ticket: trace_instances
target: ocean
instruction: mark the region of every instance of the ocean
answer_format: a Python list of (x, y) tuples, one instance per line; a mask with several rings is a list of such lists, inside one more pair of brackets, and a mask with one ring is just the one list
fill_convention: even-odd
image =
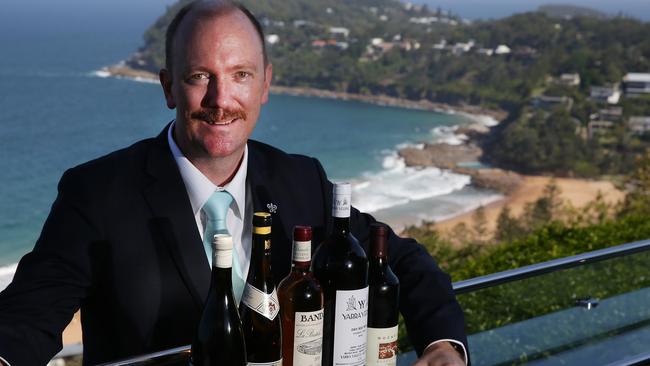
[[(156, 134), (173, 118), (174, 113), (166, 108), (161, 89), (157, 84), (123, 79), (102, 77), (98, 70), (124, 59), (140, 46), (142, 33), (164, 9), (166, 2), (148, 0), (131, 9), (127, 2), (65, 0), (55, 3), (42, 0), (9, 0), (0, 15), (0, 134), (0, 177), (2, 184), (0, 199), (0, 289), (4, 288), (12, 277), (18, 260), (33, 247), (56, 193), (57, 182), (66, 169)], [(432, 141), (453, 141), (453, 127), (471, 122), (463, 116), (372, 105), (363, 103), (273, 94), (264, 108), (253, 137), (288, 151), (318, 157), (332, 180), (350, 180), (354, 185), (354, 205), (397, 228), (427, 220), (437, 220), (463, 212), (498, 198), (497, 193), (469, 188), (469, 177), (433, 168), (418, 169), (406, 167), (396, 153), (400, 147)]]

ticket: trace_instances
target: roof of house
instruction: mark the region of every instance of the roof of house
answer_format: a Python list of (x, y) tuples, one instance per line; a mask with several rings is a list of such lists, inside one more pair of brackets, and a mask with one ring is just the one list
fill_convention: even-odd
[(650, 73), (629, 73), (624, 76), (623, 81), (628, 82), (650, 82)]

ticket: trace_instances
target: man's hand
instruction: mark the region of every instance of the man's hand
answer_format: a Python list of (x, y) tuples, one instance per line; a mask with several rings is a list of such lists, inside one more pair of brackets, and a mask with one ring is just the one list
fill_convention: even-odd
[(428, 347), (422, 355), (413, 366), (465, 366), (466, 364), (460, 355), (449, 342), (438, 342)]

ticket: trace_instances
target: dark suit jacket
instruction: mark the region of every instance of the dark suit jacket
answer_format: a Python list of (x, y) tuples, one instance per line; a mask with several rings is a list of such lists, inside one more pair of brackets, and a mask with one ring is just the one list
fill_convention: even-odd
[[(81, 308), (85, 364), (93, 364), (190, 344), (209, 288), (210, 271), (185, 187), (168, 145), (166, 129), (157, 138), (145, 140), (67, 171), (59, 182), (58, 195), (33, 251), (21, 258), (13, 283), (0, 294), (0, 355), (15, 366), (46, 364), (61, 347), (61, 333), (77, 309)], [(290, 155), (262, 143), (249, 141), (248, 181), (256, 211), (268, 211), (267, 204), (274, 203), (272, 266), (275, 279), (279, 282), (290, 270), (292, 227), (297, 224), (310, 225), (314, 228), (314, 244), (320, 243), (331, 224), (331, 185), (318, 161), (304, 156)], [(405, 318), (410, 338), (419, 353), (434, 339), (453, 338), (466, 342), (462, 312), (453, 295), (448, 276), (441, 271), (423, 247), (413, 240), (400, 238), (390, 232), (390, 264), (401, 282), (401, 311)], [(353, 209), (351, 224), (353, 234), (367, 247), (368, 225), (375, 219)]]

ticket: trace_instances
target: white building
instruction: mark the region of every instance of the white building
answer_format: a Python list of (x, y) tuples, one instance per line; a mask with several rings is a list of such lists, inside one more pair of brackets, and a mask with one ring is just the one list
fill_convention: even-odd
[(343, 36), (344, 38), (348, 38), (350, 32), (349, 29), (348, 29), (344, 27), (330, 27), (329, 30), (330, 34), (336, 35), (339, 36)]
[(499, 55), (509, 54), (511, 53), (511, 49), (506, 45), (501, 44), (496, 47), (494, 51), (494, 54)]
[(650, 116), (634, 116), (629, 118), (628, 123), (628, 127), (631, 132), (638, 135), (642, 135), (650, 131)]
[(616, 104), (620, 101), (621, 93), (618, 84), (613, 85), (599, 86), (592, 86), (590, 90), (590, 99), (596, 101), (605, 102), (609, 104)]
[(650, 94), (650, 73), (629, 73), (624, 76), (623, 81), (626, 96), (636, 96), (646, 94)]
[(371, 43), (372, 46), (378, 46), (384, 43), (384, 42), (383, 38), (375, 37), (377, 38), (372, 38), (370, 43)]
[(279, 35), (275, 34), (269, 34), (266, 36), (266, 40), (268, 44), (273, 45), (279, 42), (280, 38)]
[(580, 80), (581, 82), (580, 75), (577, 73), (565, 73), (560, 75), (560, 82), (565, 85), (572, 86), (576, 86), (580, 85)]
[(479, 48), (477, 51), (478, 54), (489, 56), (493, 56), (491, 55), (495, 52), (494, 51), (493, 49), (483, 48)]
[(588, 123), (588, 138), (591, 139), (595, 136), (600, 135), (606, 134), (614, 129), (615, 124), (610, 121), (598, 120), (596, 121), (592, 121)]

